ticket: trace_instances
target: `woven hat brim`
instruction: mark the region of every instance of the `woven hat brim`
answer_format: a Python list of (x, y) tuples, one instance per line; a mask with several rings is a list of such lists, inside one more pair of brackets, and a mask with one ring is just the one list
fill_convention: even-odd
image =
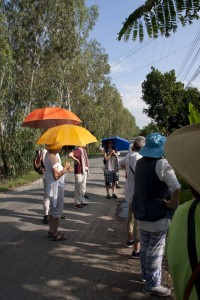
[(200, 123), (194, 124), (183, 127), (177, 130), (170, 135), (168, 137), (164, 147), (165, 155), (166, 158), (175, 171), (191, 186), (200, 194)]
[(62, 148), (63, 146), (64, 145), (55, 144), (53, 145), (46, 145), (46, 149), (49, 150), (57, 150)]

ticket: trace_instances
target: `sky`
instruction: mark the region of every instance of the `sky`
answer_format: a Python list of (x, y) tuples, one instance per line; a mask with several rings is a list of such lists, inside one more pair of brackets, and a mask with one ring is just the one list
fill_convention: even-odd
[[(156, 39), (150, 39), (146, 36), (142, 44), (138, 40), (125, 42), (122, 38), (121, 42), (117, 40), (118, 33), (122, 27), (123, 22), (133, 11), (146, 2), (146, 0), (85, 0), (88, 7), (95, 4), (99, 6), (99, 17), (93, 30), (90, 34), (90, 39), (96, 39), (109, 57), (108, 62), (111, 67), (111, 72), (109, 75), (112, 80), (112, 84), (115, 85), (122, 97), (123, 104), (136, 119), (136, 125), (141, 129), (152, 121), (143, 113), (143, 109), (147, 107), (141, 98), (142, 94), (142, 90), (141, 85), (151, 71), (152, 66), (163, 73), (168, 72), (174, 69), (177, 77), (177, 81), (184, 82), (186, 87), (199, 67), (199, 62), (200, 50), (199, 46), (200, 34), (200, 22), (196, 21), (191, 25), (184, 27), (180, 25), (176, 33), (172, 33), (169, 38), (163, 37)], [(200, 89), (200, 76), (189, 85)]]

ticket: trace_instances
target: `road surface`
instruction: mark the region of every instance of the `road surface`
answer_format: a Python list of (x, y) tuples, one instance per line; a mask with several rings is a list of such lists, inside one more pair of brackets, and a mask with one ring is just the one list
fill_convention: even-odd
[[(117, 189), (118, 199), (106, 199), (106, 191), (104, 185), (102, 157), (90, 158), (90, 175), (87, 185), (87, 190), (89, 207), (80, 210), (73, 208), (74, 174), (68, 172), (66, 184), (64, 212), (68, 220), (61, 220), (61, 229), (68, 237), (67, 241), (54, 242), (47, 238), (48, 225), (42, 224), (42, 206), (43, 190), (42, 179), (30, 184), (0, 195), (0, 221), (1, 225), (0, 238), (0, 300), (54, 299), (59, 300), (82, 300), (153, 299), (159, 298), (142, 294), (143, 283), (139, 281), (140, 269), (140, 262), (130, 257), (132, 250), (125, 247), (126, 237), (125, 227), (127, 210), (127, 204), (124, 200), (124, 186), (125, 182), (124, 171), (120, 171), (120, 181), (121, 189)], [(169, 285), (167, 272), (164, 272), (165, 284)], [(175, 299), (173, 293), (168, 299)]]

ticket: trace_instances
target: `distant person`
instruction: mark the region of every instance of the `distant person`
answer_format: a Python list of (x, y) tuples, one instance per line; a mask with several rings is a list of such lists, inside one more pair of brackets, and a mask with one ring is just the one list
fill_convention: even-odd
[(135, 220), (134, 215), (132, 209), (132, 202), (134, 193), (135, 181), (135, 167), (137, 162), (142, 156), (138, 153), (140, 150), (145, 144), (145, 137), (141, 136), (137, 136), (132, 144), (132, 146), (131, 150), (126, 156), (119, 160), (119, 167), (125, 166), (126, 177), (125, 192), (125, 198), (128, 202), (128, 206), (127, 229), (127, 241), (125, 245), (125, 246), (129, 248), (133, 247), (133, 250), (131, 256), (133, 258), (138, 258), (140, 257), (140, 253), (139, 228), (137, 222), (137, 220)]
[(140, 231), (140, 259), (142, 274), (142, 278), (145, 283), (143, 290), (144, 294), (154, 295), (162, 297), (170, 296), (171, 290), (161, 285), (162, 275), (162, 261), (164, 253), (166, 236), (171, 216), (179, 200), (180, 185), (173, 170), (166, 159), (164, 157), (164, 145), (167, 138), (157, 133), (152, 133), (146, 136), (146, 144), (139, 152), (143, 157), (137, 161), (135, 172), (135, 189), (133, 199), (133, 210), (135, 218), (137, 219)]
[(190, 125), (177, 130), (168, 137), (165, 146), (165, 154), (170, 164), (175, 170), (186, 182), (190, 187), (194, 198), (191, 201), (188, 196), (188, 201), (180, 205), (176, 211), (169, 227), (166, 249), (169, 269), (170, 274), (172, 277), (176, 299), (179, 300), (195, 300), (200, 299), (200, 164), (199, 160), (200, 146), (200, 123), (196, 124)]
[(46, 197), (50, 199), (49, 220), (49, 228), (48, 237), (55, 241), (59, 241), (67, 239), (64, 234), (58, 231), (59, 223), (63, 212), (64, 200), (65, 175), (65, 173), (70, 169), (70, 165), (67, 161), (63, 167), (57, 155), (61, 150), (63, 146), (57, 145), (49, 145), (45, 148), (47, 148), (47, 152), (45, 156), (44, 162), (45, 166), (45, 171)]
[(89, 175), (89, 162), (87, 154), (85, 147), (77, 147), (72, 151), (70, 152), (68, 156), (74, 160), (74, 164), (75, 184), (74, 199), (75, 203), (74, 207), (78, 209), (85, 208), (83, 207), (90, 206), (87, 204), (86, 197), (86, 187), (87, 178)]
[(118, 151), (115, 150), (112, 140), (108, 140), (107, 142), (106, 140), (106, 146), (103, 153), (104, 155), (104, 160), (105, 164), (104, 173), (105, 183), (107, 195), (107, 199), (111, 199), (110, 192), (109, 193), (110, 183), (112, 186), (111, 185), (112, 191), (112, 198), (118, 198), (115, 192), (116, 190), (116, 185), (119, 180), (119, 176), (118, 159)]

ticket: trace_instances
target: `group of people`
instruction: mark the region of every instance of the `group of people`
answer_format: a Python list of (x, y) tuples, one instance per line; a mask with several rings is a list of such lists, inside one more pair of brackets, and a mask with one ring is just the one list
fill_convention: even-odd
[[(70, 164), (67, 160), (63, 166), (59, 154), (62, 149), (62, 145), (57, 144), (53, 145), (46, 145), (46, 147), (43, 151), (43, 160), (44, 170), (43, 174), (44, 194), (43, 204), (44, 214), (43, 222), (49, 225), (48, 237), (55, 241), (59, 241), (67, 239), (64, 234), (58, 231), (59, 223), (61, 218), (63, 218), (64, 199), (64, 195), (65, 181), (66, 172), (70, 170)], [(89, 173), (88, 164), (88, 158), (87, 153), (84, 147), (77, 147), (67, 155), (74, 160), (75, 187), (74, 196), (74, 200), (75, 202), (74, 207), (80, 209), (88, 205), (86, 201), (87, 196), (86, 193), (86, 185), (87, 177)]]
[[(165, 251), (166, 251), (170, 273), (173, 280), (175, 293), (178, 300), (195, 300), (200, 299), (200, 240), (199, 235), (200, 221), (200, 168), (198, 163), (198, 159), (200, 151), (200, 124), (196, 124), (187, 126), (175, 131), (168, 138), (158, 133), (151, 133), (145, 137), (139, 136), (134, 139), (131, 152), (121, 159), (115, 158), (115, 164), (111, 161), (105, 170), (106, 186), (108, 192), (108, 182), (112, 182), (113, 192), (113, 196), (115, 193), (115, 183), (118, 179), (118, 168), (125, 168), (126, 176), (125, 197), (128, 202), (127, 233), (127, 241), (125, 245), (128, 247), (133, 247), (132, 258), (139, 258), (141, 267), (141, 279), (144, 283), (143, 292), (146, 294), (166, 297), (170, 295), (171, 290), (161, 284), (162, 280), (162, 262)], [(179, 197), (181, 186), (177, 178), (176, 173), (188, 183), (195, 198), (179, 206)], [(105, 160), (108, 161), (113, 157), (118, 157), (110, 145), (104, 155)], [(107, 198), (109, 198), (109, 192)]]
[[(145, 137), (139, 136), (134, 139), (131, 151), (123, 158), (119, 160), (117, 150), (113, 148), (112, 140), (108, 141), (104, 153), (104, 173), (107, 198), (117, 198), (116, 191), (116, 185), (119, 180), (119, 168), (125, 168), (126, 176), (125, 197), (128, 202), (127, 233), (127, 240), (125, 246), (134, 248), (131, 257), (140, 259), (141, 271), (141, 280), (144, 284), (143, 293), (163, 297), (169, 296), (172, 290), (162, 285), (162, 260), (166, 249), (170, 272), (174, 283), (174, 287), (177, 299), (192, 300), (200, 299), (200, 241), (198, 232), (200, 223), (200, 169), (198, 161), (200, 149), (200, 124), (186, 126), (176, 131), (167, 138), (159, 133), (151, 133)], [(45, 171), (45, 199), (50, 199), (49, 215), (49, 229), (48, 236), (54, 241), (67, 239), (64, 235), (58, 231), (59, 221), (62, 215), (64, 200), (64, 183), (65, 173), (70, 169), (70, 165), (67, 161), (63, 167), (58, 154), (62, 148), (58, 145), (46, 146), (47, 152), (44, 159)], [(74, 196), (76, 208), (82, 208), (88, 205), (85, 200), (85, 192), (88, 173), (88, 158), (84, 147), (77, 147), (68, 156), (74, 159), (75, 185), (75, 192)], [(179, 195), (181, 187), (176, 175), (175, 170), (190, 186), (195, 199), (179, 206)], [(109, 191), (111, 183), (112, 196)]]

